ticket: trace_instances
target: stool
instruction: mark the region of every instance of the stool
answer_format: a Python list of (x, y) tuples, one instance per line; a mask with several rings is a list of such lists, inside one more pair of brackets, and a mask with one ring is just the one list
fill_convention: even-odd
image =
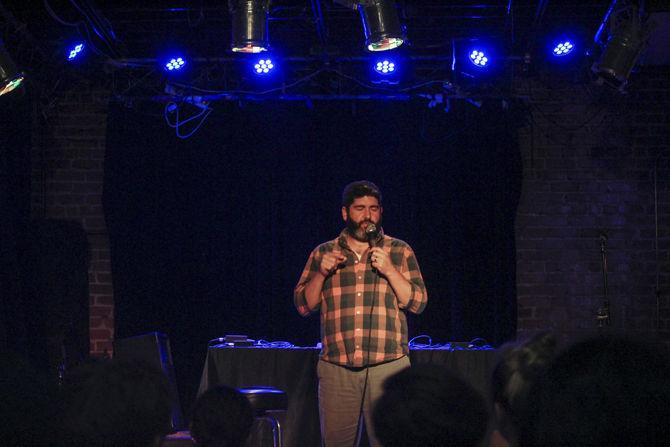
[(274, 447), (283, 447), (283, 438), (279, 421), (270, 412), (286, 411), (288, 407), (288, 402), (287, 395), (284, 391), (270, 387), (254, 387), (252, 388), (242, 388), (238, 390), (248, 399), (254, 412), (256, 418), (264, 419), (270, 423), (272, 427)]

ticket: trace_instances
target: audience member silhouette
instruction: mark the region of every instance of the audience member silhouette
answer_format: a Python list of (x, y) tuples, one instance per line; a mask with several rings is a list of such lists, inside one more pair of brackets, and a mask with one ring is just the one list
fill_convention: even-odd
[(591, 447), (634, 446), (670, 446), (670, 354), (660, 346), (615, 336), (593, 338), (576, 344), (557, 357), (544, 374), (531, 388), (527, 406), (519, 426), (519, 444), (523, 447), (544, 447), (587, 446)]
[(376, 434), (384, 447), (424, 447), (441, 446), (474, 447), (480, 444), (485, 436), (488, 416), (484, 399), (473, 387), (444, 368), (433, 365), (418, 365), (406, 369), (388, 378), (384, 384), (384, 391), (373, 411), (373, 418)]
[(4, 352), (0, 357), (0, 446), (25, 446), (38, 447), (54, 445), (58, 443), (58, 437), (53, 434), (58, 428), (58, 409), (59, 395), (57, 387), (55, 370), (52, 377), (48, 377), (48, 371), (39, 371), (28, 361), (26, 356), (11, 352)]
[(491, 447), (500, 447), (508, 445), (516, 445), (518, 420), (528, 397), (529, 390), (532, 385), (545, 370), (556, 354), (557, 348), (556, 338), (550, 333), (541, 333), (524, 342), (509, 343), (501, 347), (499, 351), (499, 358), (493, 370), (491, 384), (491, 394), (493, 405), (492, 419)]
[(170, 431), (170, 402), (167, 379), (160, 371), (142, 363), (110, 361), (101, 362), (84, 365), (71, 373), (65, 390), (66, 404), (63, 427), (66, 444), (71, 446), (104, 447), (156, 447), (160, 445), (164, 436)]
[(243, 446), (250, 432), (254, 416), (251, 406), (246, 397), (235, 389), (224, 386), (219, 386), (210, 389), (197, 398), (192, 411), (191, 425), (190, 429), (194, 444), (198, 447), (238, 447)]

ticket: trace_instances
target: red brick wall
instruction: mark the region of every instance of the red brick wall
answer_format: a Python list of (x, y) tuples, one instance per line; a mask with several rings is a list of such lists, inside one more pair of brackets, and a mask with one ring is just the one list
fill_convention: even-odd
[[(668, 295), (670, 278), (670, 69), (648, 68), (633, 76), (628, 95), (606, 95), (600, 100), (582, 86), (567, 83), (549, 88), (536, 82), (523, 87), (526, 92), (531, 92), (532, 114), (529, 124), (521, 130), (521, 144), (524, 163), (524, 181), (516, 225), (519, 333), (551, 328), (572, 339), (590, 333), (596, 328), (596, 312), (603, 302), (603, 281), (599, 235), (601, 231), (607, 233), (608, 275), (608, 291), (611, 307), (611, 328), (648, 335), (658, 332), (666, 341), (670, 338), (670, 309)], [(655, 226), (654, 173), (657, 163), (658, 230), (658, 265), (655, 250)], [(657, 266), (660, 271), (660, 315), (657, 314), (656, 283)]]
[(81, 85), (77, 91), (63, 93), (53, 98), (54, 107), (45, 109), (46, 114), (36, 114), (35, 119), (32, 160), (32, 199), (31, 212), (34, 217), (79, 221), (87, 233), (90, 253), (89, 280), (90, 330), (91, 354), (98, 356), (111, 353), (111, 344), (113, 337), (113, 294), (110, 265), (109, 246), (102, 205), (103, 168), (105, 149), (106, 113), (109, 93)]

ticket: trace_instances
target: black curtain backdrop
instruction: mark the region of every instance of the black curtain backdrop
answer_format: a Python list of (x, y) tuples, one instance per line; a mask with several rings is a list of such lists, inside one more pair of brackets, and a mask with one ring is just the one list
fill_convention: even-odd
[(29, 226), (30, 216), (30, 197), (32, 110), (32, 101), (22, 88), (0, 98), (0, 291), (0, 353), (12, 350), (21, 355), (35, 360), (30, 349), (31, 338), (35, 337), (26, 327), (33, 317), (28, 309), (30, 305), (24, 298), (22, 288), (20, 256), (22, 244)]
[(423, 315), (410, 318), (410, 337), (428, 333), (436, 343), (481, 337), (496, 345), (514, 336), (516, 324), (514, 221), (521, 186), (521, 162), (516, 136), (519, 118), (514, 111), (503, 110), (499, 101), (478, 108), (464, 103), (448, 112), (409, 102), (326, 102), (314, 103), (265, 102), (217, 104), (211, 116), (191, 138), (181, 141), (165, 123), (161, 104), (110, 105), (105, 171), (104, 204), (110, 237), (116, 308), (117, 338), (157, 330), (169, 333), (179, 382), (189, 400), (203, 364), (208, 340), (225, 334), (244, 333), (255, 339), (284, 340), (300, 345), (314, 345), (319, 339), (318, 316), (302, 319), (292, 305), (292, 291), (310, 251), (318, 244), (337, 236), (343, 226), (339, 212), (342, 186), (353, 180), (368, 179), (379, 185), (384, 195), (384, 228), (387, 234), (407, 241), (416, 252), (429, 291), (429, 304)]
[(37, 165), (31, 159), (33, 142), (41, 139), (34, 133), (44, 131), (33, 123), (33, 110), (36, 106), (29, 90), (21, 88), (0, 98), (0, 350), (3, 354), (11, 352), (45, 374), (49, 381), (56, 382), (59, 367), (70, 368), (87, 356), (89, 351), (88, 264), (88, 249), (86, 233), (80, 223), (60, 220), (31, 219), (31, 167)]

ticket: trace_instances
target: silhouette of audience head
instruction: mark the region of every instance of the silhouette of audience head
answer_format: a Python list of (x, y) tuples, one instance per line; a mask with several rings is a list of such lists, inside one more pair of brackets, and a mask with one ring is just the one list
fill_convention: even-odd
[(66, 409), (64, 417), (64, 430), (68, 445), (98, 447), (151, 447), (160, 445), (163, 438), (170, 430), (170, 412), (171, 408), (167, 378), (159, 371), (143, 363), (110, 361), (102, 361), (84, 365), (69, 375), (66, 392)]
[(196, 446), (201, 447), (236, 447), (244, 445), (252, 426), (254, 415), (250, 404), (245, 396), (236, 389), (224, 386), (219, 386), (210, 389), (197, 398), (192, 411), (191, 426), (191, 435)]
[(59, 397), (54, 373), (51, 379), (46, 372), (34, 367), (26, 356), (6, 350), (0, 357), (0, 445), (7, 446), (27, 446), (36, 447), (52, 445), (55, 431), (59, 427), (57, 418)]
[[(532, 385), (545, 370), (556, 354), (557, 346), (556, 338), (552, 334), (546, 333), (541, 333), (525, 341), (506, 344), (500, 348), (498, 360), (492, 374), (491, 387), (491, 392), (493, 404), (493, 428), (503, 437), (505, 442), (515, 444), (517, 437), (518, 420), (528, 397), (529, 391)], [(498, 436), (496, 432), (491, 436)]]
[(559, 355), (542, 376), (531, 388), (526, 411), (520, 422), (519, 443), (522, 447), (605, 446), (625, 445), (632, 446), (653, 446), (670, 445), (670, 354), (659, 346), (616, 336), (609, 336), (590, 339), (576, 344)]
[(406, 369), (388, 378), (384, 384), (384, 390), (373, 411), (373, 419), (376, 436), (384, 447), (407, 447), (416, 446), (427, 447), (448, 445), (461, 447), (473, 447), (479, 445), (485, 435), (488, 416), (484, 399), (473, 387), (444, 368), (433, 365), (418, 365)]

